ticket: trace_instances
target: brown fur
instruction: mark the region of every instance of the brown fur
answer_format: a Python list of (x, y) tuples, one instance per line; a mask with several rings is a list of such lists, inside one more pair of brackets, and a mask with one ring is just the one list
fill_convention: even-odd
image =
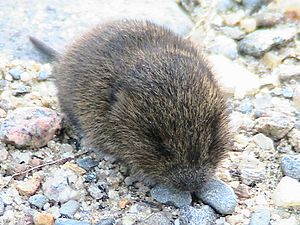
[(213, 173), (218, 164), (224, 157), (226, 153), (229, 134), (227, 126), (228, 121), (223, 95), (214, 79), (212, 72), (198, 48), (192, 42), (182, 39), (170, 31), (148, 22), (126, 21), (119, 21), (106, 24), (98, 27), (86, 34), (69, 47), (53, 66), (61, 109), (68, 117), (83, 133), (87, 143), (91, 146), (109, 154), (116, 156), (131, 167), (133, 172), (144, 178), (148, 178), (184, 190), (198, 190)]

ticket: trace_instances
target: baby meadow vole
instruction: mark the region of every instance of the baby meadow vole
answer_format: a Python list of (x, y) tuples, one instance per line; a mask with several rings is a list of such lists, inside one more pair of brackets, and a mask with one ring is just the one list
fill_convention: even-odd
[(60, 106), (62, 111), (83, 135), (86, 142), (92, 147), (121, 159), (125, 163), (130, 166), (135, 175), (174, 187), (181, 190), (192, 191), (199, 190), (203, 185), (213, 174), (218, 164), (224, 157), (229, 150), (227, 144), (229, 140), (228, 117), (224, 98), (211, 70), (198, 47), (189, 40), (185, 40), (169, 30), (149, 22), (141, 21), (126, 20), (112, 22), (100, 25), (81, 37), (66, 49), (65, 53), (60, 55), (36, 39), (30, 38), (34, 45), (38, 48), (56, 59), (54, 63), (54, 74)]

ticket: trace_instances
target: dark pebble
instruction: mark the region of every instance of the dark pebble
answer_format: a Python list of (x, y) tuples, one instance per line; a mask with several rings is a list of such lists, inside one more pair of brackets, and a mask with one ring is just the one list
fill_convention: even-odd
[(79, 159), (75, 162), (81, 167), (87, 171), (88, 171), (97, 166), (98, 164), (98, 162), (91, 158), (89, 157), (85, 157), (87, 158)]

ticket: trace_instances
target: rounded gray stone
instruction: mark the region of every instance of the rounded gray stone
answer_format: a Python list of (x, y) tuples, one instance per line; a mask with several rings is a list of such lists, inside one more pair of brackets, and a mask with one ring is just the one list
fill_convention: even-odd
[(82, 221), (76, 220), (63, 218), (59, 218), (55, 221), (55, 225), (93, 225), (89, 222)]
[(159, 202), (166, 204), (172, 205), (180, 208), (181, 207), (191, 204), (192, 200), (191, 194), (189, 192), (185, 192), (181, 191), (171, 188), (162, 185), (158, 185), (154, 187), (153, 187), (150, 192), (152, 197)]
[(249, 225), (269, 225), (270, 219), (270, 211), (267, 209), (260, 209), (256, 210), (253, 214), (252, 212), (251, 219)]
[(281, 163), (281, 167), (283, 171), (284, 175), (288, 176), (295, 179), (300, 180), (300, 154), (296, 154), (298, 155), (287, 155), (282, 158)]
[(77, 201), (73, 200), (69, 200), (69, 201), (65, 203), (61, 206), (60, 211), (61, 215), (68, 217), (68, 218), (72, 218), (78, 209), (79, 207), (79, 203)]
[(44, 205), (48, 202), (48, 198), (45, 196), (41, 194), (38, 194), (31, 196), (28, 201), (29, 201), (29, 203), (41, 209), (42, 209)]
[(224, 182), (217, 179), (211, 179), (211, 180), (207, 182), (203, 188), (198, 192), (196, 193), (197, 197), (201, 199), (204, 203), (209, 205), (217, 211), (218, 213), (223, 214), (232, 214), (234, 211), (237, 204), (237, 198), (232, 188), (226, 184)]
[(187, 206), (183, 207), (180, 212), (183, 219), (184, 220), (185, 220), (187, 224), (192, 225), (199, 225), (197, 224), (206, 225), (211, 225), (215, 224), (215, 221), (217, 218), (218, 217), (214, 210), (210, 207), (206, 205), (204, 205), (199, 209), (193, 208), (195, 207)]
[(98, 221), (96, 225), (114, 225), (115, 224), (115, 220), (112, 218), (105, 218), (107, 219), (102, 219)]
[(93, 159), (89, 157), (85, 157), (87, 158), (79, 159), (75, 162), (81, 167), (87, 171), (88, 171), (97, 166), (99, 163)]

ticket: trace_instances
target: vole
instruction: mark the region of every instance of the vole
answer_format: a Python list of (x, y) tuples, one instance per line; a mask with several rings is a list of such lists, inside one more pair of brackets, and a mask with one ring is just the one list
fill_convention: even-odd
[(123, 20), (110, 22), (98, 26), (78, 39), (66, 49), (64, 53), (60, 54), (35, 38), (31, 38), (32, 43), (43, 52), (55, 58), (53, 71), (57, 88), (60, 107), (62, 111), (84, 137), (89, 146), (116, 157), (128, 165), (135, 175), (185, 191), (198, 191), (213, 174), (219, 163), (226, 155), (229, 150), (230, 131), (228, 125), (228, 116), (225, 97), (218, 85), (213, 72), (204, 57), (200, 47), (165, 28), (146, 21)]

